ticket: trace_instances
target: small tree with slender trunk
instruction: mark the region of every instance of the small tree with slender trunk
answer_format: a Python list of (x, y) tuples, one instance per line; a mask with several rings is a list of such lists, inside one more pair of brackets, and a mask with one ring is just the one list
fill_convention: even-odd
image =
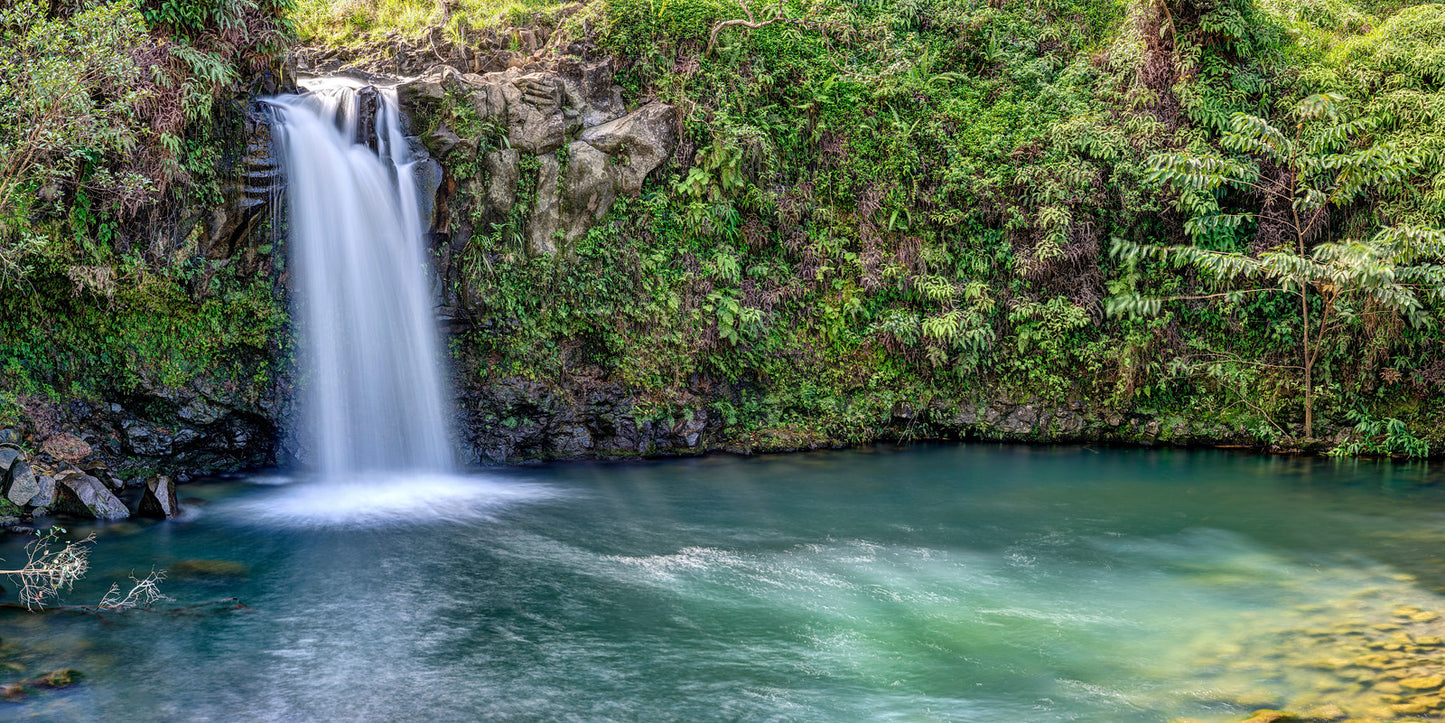
[[(1108, 300), (1111, 314), (1156, 314), (1165, 302), (1189, 299), (1238, 298), (1254, 293), (1282, 293), (1298, 297), (1301, 318), (1298, 347), (1302, 378), (1305, 437), (1314, 436), (1315, 369), (1328, 338), (1353, 321), (1369, 314), (1399, 314), (1415, 326), (1431, 323), (1427, 302), (1445, 299), (1445, 233), (1412, 224), (1386, 227), (1369, 240), (1329, 241), (1328, 208), (1348, 204), (1369, 191), (1405, 182), (1423, 165), (1420, 156), (1389, 143), (1362, 146), (1358, 138), (1375, 126), (1369, 117), (1346, 122), (1340, 117), (1344, 97), (1327, 93), (1308, 96), (1297, 106), (1294, 133), (1289, 136), (1261, 117), (1237, 113), (1220, 144), (1235, 157), (1212, 151), (1164, 153), (1151, 158), (1148, 179), (1178, 191), (1180, 208), (1190, 214), (1184, 229), (1196, 243), (1218, 234), (1237, 231), (1246, 221), (1257, 221), (1268, 211), (1269, 221), (1284, 229), (1284, 238), (1276, 246), (1257, 255), (1206, 249), (1200, 246), (1155, 246), (1114, 239), (1113, 255), (1127, 259), (1151, 258), (1200, 270), (1213, 285), (1215, 293), (1157, 298), (1128, 293)], [(1258, 212), (1224, 213), (1219, 204), (1220, 190), (1237, 189), (1262, 200)], [(1266, 176), (1263, 166), (1280, 170), (1273, 178)]]

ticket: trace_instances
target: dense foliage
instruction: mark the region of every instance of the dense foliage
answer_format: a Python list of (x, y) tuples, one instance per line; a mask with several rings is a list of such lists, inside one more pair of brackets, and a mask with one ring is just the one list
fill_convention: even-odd
[(389, 35), (411, 37), (433, 27), (441, 27), (453, 35), (465, 29), (517, 26), (554, 22), (556, 13), (564, 4), (553, 0), (296, 0), (294, 16), (299, 31), (308, 42), (332, 46), (360, 45)]
[[(60, 395), (122, 387), (163, 368), (176, 380), (262, 347), (284, 321), (269, 287), (196, 256), (194, 242), (148, 242), (167, 198), (198, 208), (217, 203), (225, 108), (286, 41), (292, 22), (308, 43), (360, 44), (441, 25), (455, 38), (468, 28), (540, 23), (552, 27), (551, 49), (577, 40), (616, 56), (629, 103), (659, 98), (680, 108), (683, 142), (671, 161), (567, 254), (529, 257), (518, 233), (536, 189), (522, 188), (519, 209), (465, 248), (468, 329), (451, 340), (460, 372), (474, 382), (514, 374), (550, 381), (596, 375), (626, 386), (658, 418), (678, 418), (705, 404), (730, 422), (732, 437), (770, 444), (869, 439), (900, 418), (911, 437), (936, 433), (948, 408), (990, 397), (1131, 412), (1167, 421), (1211, 423), (1266, 443), (1355, 429), (1358, 453), (1420, 454), (1445, 440), (1445, 338), (1439, 328), (1438, 257), (1431, 252), (1389, 257), (1373, 252), (1403, 239), (1434, 243), (1445, 220), (1444, 10), (1439, 5), (1359, 0), (843, 0), (787, 0), (764, 8), (732, 0), (597, 0), (585, 5), (474, 0), (159, 0), (74, 3), (27, 0), (0, 15), (0, 41), (25, 51), (0, 65), (0, 231), (1, 311), (23, 331), (0, 338), (5, 388)], [(1329, 110), (1308, 132), (1309, 159), (1275, 152), (1306, 98), (1329, 98)], [(1411, 286), (1409, 305), (1376, 309), (1364, 298), (1398, 280)], [(1232, 293), (1245, 276), (1290, 293)], [(1353, 186), (1340, 159), (1381, 172)], [(1299, 203), (1320, 210), (1305, 230), (1288, 218)], [(481, 171), (448, 159), (458, 177)], [(1160, 308), (1139, 300), (1180, 299)]]
[(250, 84), (291, 42), (287, 0), (19, 0), (0, 11), (0, 97), (0, 316), (7, 322), (0, 338), (0, 419), (14, 415), (16, 398), (32, 393), (52, 398), (95, 398), (132, 389), (142, 382), (172, 385), (237, 364), (237, 353), (252, 362), (265, 356), (271, 334), (284, 320), (268, 279), (241, 278), (222, 261), (199, 257), (199, 218), (222, 202), (240, 104), (254, 88)]
[[(1154, 156), (1149, 179), (1162, 182), (1180, 193), (1179, 205), (1194, 214), (1183, 226), (1194, 243), (1187, 246), (1151, 246), (1115, 239), (1114, 250), (1132, 261), (1146, 254), (1192, 266), (1230, 289), (1221, 293), (1186, 296), (1181, 299), (1240, 298), (1249, 293), (1281, 292), (1298, 297), (1300, 308), (1298, 369), (1303, 375), (1304, 434), (1313, 436), (1313, 371), (1327, 345), (1338, 343), (1335, 336), (1363, 323), (1377, 324), (1403, 320), (1420, 329), (1437, 323), (1429, 311), (1445, 299), (1445, 231), (1406, 224), (1388, 227), (1369, 239), (1328, 240), (1328, 214), (1376, 190), (1400, 185), (1424, 168), (1424, 156), (1391, 142), (1361, 147), (1356, 137), (1377, 126), (1373, 118), (1346, 120), (1339, 114), (1343, 96), (1316, 93), (1301, 101), (1291, 135), (1256, 116), (1236, 112), (1220, 144), (1248, 162), (1218, 153), (1165, 153)], [(1232, 236), (1245, 222), (1274, 227), (1271, 241), (1259, 255), (1208, 248), (1218, 235)], [(1215, 194), (1226, 185), (1261, 198), (1262, 210), (1256, 213), (1224, 213)], [(1114, 311), (1157, 313), (1161, 300), (1128, 295), (1109, 300)]]
[[(1426, 438), (1440, 440), (1445, 423), (1430, 402), (1445, 391), (1437, 292), (1423, 294), (1413, 315), (1390, 315), (1334, 305), (1330, 277), (1307, 278), (1307, 302), (1250, 294), (1209, 295), (1198, 272), (1151, 253), (1110, 258), (1109, 247), (1183, 246), (1254, 259), (1283, 246), (1307, 258), (1327, 242), (1372, 239), (1380, 228), (1409, 224), (1423, 233), (1442, 225), (1437, 42), (1442, 9), (1317, 3), (1047, 1), (1041, 4), (935, 0), (792, 2), (764, 9), (720, 0), (607, 0), (568, 18), (563, 31), (593, 37), (605, 50), (635, 60), (621, 75), (632, 98), (657, 97), (683, 108), (684, 146), (643, 196), (622, 206), (568, 257), (527, 259), (505, 233), (473, 244), (485, 331), (457, 340), (458, 353), (483, 372), (559, 378), (581, 365), (601, 367), (655, 402), (659, 416), (677, 416), (704, 378), (726, 381), (732, 393), (712, 406), (736, 423), (738, 437), (855, 440), (874, 436), (895, 410), (1001, 396), (1059, 406), (1075, 401), (1169, 419), (1220, 423), (1269, 443), (1304, 436), (1307, 405), (1331, 432), (1362, 416), (1397, 418)], [(1350, 187), (1302, 238), (1281, 222), (1302, 169), (1229, 141), (1239, 117), (1290, 125), (1300, 100), (1323, 92), (1340, 98), (1328, 150), (1363, 167), (1406, 158), (1408, 172), (1390, 170)], [(1180, 189), (1158, 173), (1159, 158), (1178, 155), (1248, 168), (1258, 183)], [(1110, 298), (1201, 296), (1158, 315), (1105, 314)], [(1313, 316), (1330, 321), (1330, 334), (1309, 353), (1313, 382), (1304, 384), (1298, 346)], [(911, 418), (907, 434), (930, 434), (928, 413)], [(754, 28), (719, 24), (744, 17), (776, 20)], [(1428, 280), (1435, 259), (1411, 259)], [(1337, 253), (1320, 263), (1354, 264)]]

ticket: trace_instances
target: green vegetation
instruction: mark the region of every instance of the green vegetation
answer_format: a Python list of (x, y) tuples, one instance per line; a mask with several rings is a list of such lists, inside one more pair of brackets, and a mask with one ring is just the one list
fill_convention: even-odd
[[(624, 198), (569, 254), (531, 257), (522, 233), (537, 196), (537, 158), (522, 154), (517, 205), (502, 219), (461, 206), (451, 217), (477, 226), (458, 256), (465, 271), (453, 292), (474, 324), (451, 340), (460, 371), (476, 382), (513, 374), (556, 383), (582, 373), (624, 385), (657, 419), (687, 417), (703, 404), (727, 420), (734, 439), (779, 445), (944, 433), (952, 410), (991, 399), (1130, 413), (1164, 421), (1164, 438), (1188, 426), (1284, 444), (1348, 429), (1393, 454), (1418, 454), (1445, 441), (1440, 230), (1445, 224), (1444, 10), (1440, 5), (1356, 0), (1043, 0), (1029, 3), (974, 0), (789, 0), (762, 8), (728, 0), (595, 0), (580, 7), (535, 0), (263, 0), (26, 2), (0, 12), (0, 40), (23, 51), (0, 63), (0, 310), (17, 328), (0, 339), (1, 417), (19, 394), (96, 395), (207, 374), (262, 383), (277, 357), (285, 313), (266, 276), (206, 255), (194, 213), (220, 204), (233, 157), (237, 106), (295, 34), (310, 43), (356, 46), (420, 38), (435, 25), (457, 40), (471, 30), (546, 26), (551, 49), (582, 41), (613, 57), (629, 103), (658, 98), (681, 109), (681, 146), (635, 198)], [(470, 142), (445, 160), (453, 179), (484, 188), (483, 155), (506, 141), (459, 98), (449, 98), (425, 125), (445, 124)]]
[[(765, 10), (723, 1), (605, 0), (569, 17), (560, 29), (634, 61), (618, 74), (631, 97), (657, 97), (684, 109), (684, 146), (639, 198), (620, 205), (568, 258), (525, 258), (513, 239), (473, 239), (475, 312), (488, 323), (455, 343), (459, 355), (482, 373), (558, 379), (579, 365), (599, 366), (653, 403), (661, 416), (677, 416), (702, 378), (723, 380), (731, 393), (715, 404), (742, 437), (859, 440), (876, 435), (895, 409), (1000, 397), (1064, 407), (1072, 402), (1233, 429), (1276, 443), (1344, 427), (1356, 407), (1401, 420), (1424, 439), (1445, 435), (1435, 399), (1444, 391), (1435, 228), (1445, 225), (1436, 40), (1445, 29), (1441, 8), (1335, 4), (1051, 1), (1038, 4), (927, 0), (783, 3)], [(1308, 97), (1309, 127), (1296, 152), (1262, 146)], [(1155, 316), (1105, 315), (1130, 299), (1204, 297)], [(1294, 296), (1214, 292), (1210, 286), (1248, 276)], [(1298, 229), (1280, 218), (1294, 198), (1320, 212)], [(1202, 171), (1177, 165), (1208, 157), (1215, 179), (1198, 188)], [(911, 418), (907, 434), (928, 435), (937, 417)], [(1203, 279), (1186, 257), (1218, 272)], [(754, 27), (719, 24), (751, 16)]]
[(397, 33), (406, 38), (416, 37), (433, 27), (442, 27), (454, 36), (463, 28), (476, 30), (512, 26), (555, 24), (557, 13), (565, 4), (554, 0), (297, 0), (293, 15), (300, 37), (304, 42), (328, 46), (354, 46), (384, 39), (388, 33)]
[(211, 260), (202, 256), (203, 216), (223, 201), (224, 185), (238, 151), (241, 104), (291, 41), (287, 0), (143, 0), (58, 2), (22, 0), (0, 9), (0, 46), (13, 50), (0, 59), (0, 318), (7, 320), (0, 341), (0, 423), (16, 415), (18, 395), (36, 394), (49, 399), (96, 399), (148, 385), (181, 385), (200, 375), (248, 382), (268, 368), (285, 312), (268, 279), (239, 272), (232, 259)]
[[(1192, 215), (1184, 224), (1193, 246), (1146, 246), (1115, 238), (1114, 251), (1132, 261), (1144, 254), (1189, 265), (1228, 285), (1267, 280), (1268, 286), (1247, 285), (1214, 295), (1176, 297), (1190, 300), (1227, 297), (1238, 299), (1247, 293), (1278, 291), (1299, 297), (1299, 359), (1303, 378), (1304, 436), (1313, 436), (1313, 370), (1323, 350), (1351, 326), (1403, 320), (1418, 328), (1434, 325), (1425, 302), (1445, 301), (1445, 232), (1408, 225), (1390, 226), (1368, 241), (1313, 242), (1328, 236), (1327, 214), (1381, 188), (1404, 183), (1424, 165), (1422, 156), (1391, 143), (1360, 147), (1356, 137), (1378, 126), (1371, 116), (1347, 122), (1340, 115), (1341, 95), (1315, 94), (1301, 101), (1293, 138), (1258, 117), (1237, 112), (1221, 142), (1223, 149), (1253, 157), (1250, 164), (1212, 151), (1204, 154), (1168, 153), (1153, 157), (1150, 178), (1177, 189), (1181, 210)], [(1258, 255), (1209, 249), (1211, 240), (1232, 235), (1245, 221), (1270, 229), (1272, 245)], [(1260, 213), (1223, 213), (1215, 193), (1226, 185), (1261, 197), (1264, 208)], [(1160, 301), (1131, 295), (1109, 300), (1112, 310), (1157, 313)], [(1260, 166), (1274, 167), (1284, 174), (1283, 178), (1267, 176)], [(1320, 296), (1320, 311), (1310, 320), (1313, 296)]]

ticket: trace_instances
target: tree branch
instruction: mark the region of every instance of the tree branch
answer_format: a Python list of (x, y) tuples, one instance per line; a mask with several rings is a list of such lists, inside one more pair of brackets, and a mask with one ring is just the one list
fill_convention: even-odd
[(775, 16), (763, 21), (758, 21), (748, 4), (747, 0), (740, 0), (741, 7), (748, 18), (722, 21), (713, 26), (704, 56), (711, 55), (716, 45), (717, 39), (720, 32), (730, 26), (739, 26), (751, 29), (756, 29), (780, 22), (789, 24), (806, 25), (806, 20), (783, 17), (783, 5), (778, 6)]
[(31, 609), (22, 604), (12, 603), (0, 603), (0, 610), (24, 610), (28, 612), (40, 612), (53, 613), (58, 612), (88, 614), (100, 617), (107, 613), (128, 612), (136, 611), (163, 614), (181, 614), (203, 609), (225, 606), (229, 609), (244, 609), (248, 607), (236, 597), (229, 597), (193, 605), (171, 608), (138, 607), (114, 609), (100, 606), (78, 605), (65, 605)]

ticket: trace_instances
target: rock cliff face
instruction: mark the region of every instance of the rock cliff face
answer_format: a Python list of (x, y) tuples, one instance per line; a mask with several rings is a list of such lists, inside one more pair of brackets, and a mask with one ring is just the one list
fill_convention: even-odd
[[(526, 245), (532, 254), (563, 253), (608, 213), (618, 194), (639, 194), (644, 178), (670, 156), (677, 142), (677, 117), (674, 107), (654, 102), (628, 113), (619, 87), (613, 84), (612, 60), (603, 60), (587, 65), (568, 57), (543, 70), (514, 68), (478, 75), (442, 65), (398, 87), (399, 100), (421, 141), (446, 168), (480, 168), (480, 172), (464, 180), (449, 170), (437, 188), (431, 231), (454, 245), (463, 245), (481, 224), (496, 223), (513, 214), (524, 217)], [(452, 118), (483, 127), (485, 135), (462, 138)], [(467, 199), (467, 209), (456, 208), (460, 199)]]
[[(461, 429), (469, 456), (483, 463), (518, 463), (537, 460), (604, 459), (648, 456), (684, 456), (718, 452), (745, 454), (838, 448), (862, 442), (953, 441), (961, 440), (1150, 446), (1217, 446), (1258, 447), (1257, 436), (1243, 427), (1120, 411), (1081, 401), (1060, 403), (1007, 399), (940, 400), (921, 406), (900, 402), (861, 433), (838, 435), (814, 428), (781, 428), (755, 434), (731, 428), (713, 408), (717, 402), (736, 402), (740, 390), (726, 385), (700, 382), (676, 398), (669, 412), (644, 411), (635, 396), (622, 386), (588, 374), (580, 374), (559, 384), (507, 378), (462, 389)], [(1347, 433), (1306, 448), (1279, 448), (1283, 452), (1319, 452), (1345, 440)]]
[[(603, 217), (620, 194), (638, 194), (647, 175), (672, 154), (676, 141), (676, 117), (672, 107), (654, 102), (628, 112), (609, 59), (586, 64), (573, 57), (480, 74), (433, 62), (426, 73), (399, 86), (398, 93), (422, 162), (422, 202), (441, 276), (458, 273), (454, 251), (464, 247), (474, 229), (513, 216), (523, 221), (527, 251), (534, 254), (563, 253)], [(25, 399), (27, 423), (13, 431), (47, 480), (68, 470), (110, 470), (141, 487), (162, 471), (182, 481), (196, 475), (288, 462), (305, 455), (289, 432), (295, 419), (289, 353), (279, 347), (269, 363), (269, 382), (258, 386), (223, 381), (204, 372), (180, 385), (162, 383), (142, 369), (135, 389), (109, 399), (61, 404), (37, 398)], [(634, 419), (625, 390), (613, 388), (587, 391), (589, 407), (573, 409), (571, 396), (533, 383), (507, 382), (469, 389), (458, 402), (460, 434), (472, 462), (513, 462), (531, 459), (642, 455), (702, 451), (706, 416), (677, 425)], [(280, 296), (289, 293), (284, 261), (284, 183), (264, 109), (252, 104), (238, 126), (237, 153), (222, 184), (225, 202), (204, 212), (183, 214), (197, 231), (199, 254), (217, 265), (233, 267), (239, 274), (270, 276)], [(454, 130), (443, 120), (461, 102), (472, 125)], [(466, 307), (466, 300), (447, 293), (439, 297), (443, 308)], [(462, 165), (478, 171), (463, 179), (453, 171)]]
[(466, 454), (474, 461), (485, 463), (510, 463), (555, 459), (599, 459), (653, 456), (697, 455), (723, 448), (726, 439), (725, 422), (707, 407), (717, 389), (708, 388), (687, 392), (678, 399), (681, 411), (664, 415), (644, 415), (629, 389), (593, 376), (578, 375), (560, 386), (513, 377), (463, 387), (461, 395), (462, 411), (460, 429)]
[(261, 271), (262, 254), (257, 253), (259, 236), (265, 231), (268, 241), (273, 231), (266, 223), (280, 211), (280, 196), (284, 189), (282, 172), (273, 148), (271, 130), (268, 120), (258, 104), (252, 102), (241, 119), (242, 150), (229, 175), (222, 180), (222, 192), (226, 202), (209, 210), (203, 215), (201, 252), (207, 259), (220, 260), (233, 259), (247, 265), (249, 272)]
[[(18, 423), (0, 433), (0, 443), (9, 442), (24, 450), (39, 479), (46, 480), (65, 472), (105, 470), (119, 484), (142, 485), (158, 471), (174, 471), (182, 481), (196, 475), (267, 465), (286, 455), (281, 443), (290, 407), (284, 390), (291, 383), (285, 342), (278, 338), (269, 350), (249, 348), (225, 358), (226, 369), (181, 369), (127, 368), (128, 384), (99, 398), (89, 393), (80, 399), (22, 395), (17, 398)], [(216, 126), (230, 129), (222, 139), (218, 184), (223, 202), (209, 208), (179, 203), (155, 215), (149, 229), (152, 247), (194, 269), (188, 302), (205, 303), (213, 278), (225, 273), (234, 286), (257, 284), (272, 303), (283, 306), (286, 293), (281, 171), (271, 145), (270, 125), (260, 104), (253, 102), (239, 109), (224, 108)], [(48, 496), (65, 492), (53, 486), (26, 504), (41, 510), (51, 507)], [(266, 303), (251, 296), (250, 303)]]
[[(472, 236), (509, 223), (516, 228), (526, 254), (565, 254), (606, 215), (620, 196), (639, 194), (646, 178), (675, 152), (679, 118), (674, 107), (654, 101), (629, 109), (615, 80), (614, 61), (564, 57), (545, 61), (533, 60), (492, 72), (478, 73), (439, 64), (398, 86), (398, 98), (416, 141), (436, 159), (436, 178), (422, 185), (437, 271), (454, 330), (461, 331), (473, 323), (463, 310), (473, 307), (460, 257)], [(510, 463), (540, 459), (568, 459), (702, 453), (722, 434), (722, 421), (708, 414), (701, 396), (693, 400), (696, 411), (680, 419), (649, 419), (633, 411), (636, 402), (626, 389), (583, 372), (557, 386), (515, 378), (461, 384), (457, 427), (469, 462)]]
[(230, 382), (216, 382), (207, 377), (198, 377), (179, 387), (146, 382), (134, 391), (100, 403), (77, 401), (62, 405), (35, 397), (21, 397), (26, 423), (11, 431), (16, 442), (32, 452), (32, 460), (49, 474), (68, 469), (107, 469), (132, 485), (142, 485), (158, 471), (174, 471), (182, 481), (193, 476), (270, 465), (295, 453), (284, 435), (291, 412), (285, 381), (275, 380), (259, 389), (243, 389)]
[[(618, 196), (639, 194), (646, 178), (672, 156), (678, 142), (677, 110), (657, 101), (628, 108), (614, 78), (613, 60), (550, 59), (511, 59), (507, 68), (481, 73), (434, 62), (422, 75), (398, 85), (398, 97), (416, 139), (438, 162), (423, 190), (437, 268), (454, 331), (465, 331), (474, 323), (463, 310), (472, 307), (459, 258), (472, 236), (509, 222), (517, 226), (527, 254), (564, 254), (606, 215)], [(866, 433), (843, 440), (819, 430), (787, 429), (749, 435), (730, 428), (713, 404), (736, 401), (742, 391), (712, 380), (699, 379), (661, 411), (640, 404), (635, 394), (600, 369), (573, 369), (565, 379), (542, 381), (513, 377), (477, 379), (472, 369), (458, 373), (457, 429), (469, 462), (514, 463), (536, 460), (688, 455), (717, 451), (744, 453), (829, 447), (863, 439), (993, 439), (1164, 444), (1208, 444), (1247, 440), (1246, 429), (1196, 428), (1184, 420), (1137, 418), (1077, 403), (1060, 407), (1006, 400), (958, 401), (918, 408), (902, 403)], [(403, 53), (400, 66), (415, 61)]]

